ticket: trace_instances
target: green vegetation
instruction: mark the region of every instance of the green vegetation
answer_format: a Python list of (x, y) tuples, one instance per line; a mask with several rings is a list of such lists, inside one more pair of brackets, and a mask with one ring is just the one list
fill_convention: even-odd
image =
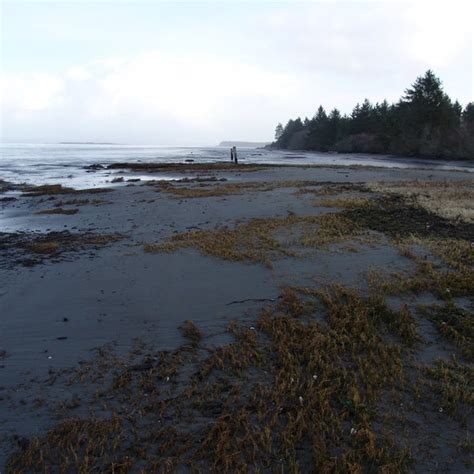
[(412, 87), (408, 89), (398, 103), (390, 104), (386, 101), (372, 105), (367, 98), (362, 104), (357, 104), (350, 115), (342, 115), (336, 108), (328, 114), (321, 105), (313, 118), (290, 120), (284, 128), (280, 123), (276, 129), (274, 147), (285, 149), (302, 149), (322, 151), (377, 153), (388, 153), (415, 156), (474, 159), (474, 103), (469, 103), (463, 111), (461, 106), (457, 101), (453, 102), (443, 90), (441, 82), (431, 71), (427, 71), (424, 76), (418, 77)]

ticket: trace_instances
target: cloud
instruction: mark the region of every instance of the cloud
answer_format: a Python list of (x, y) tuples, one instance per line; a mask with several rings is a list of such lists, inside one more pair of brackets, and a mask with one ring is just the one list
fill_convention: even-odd
[(85, 68), (80, 66), (74, 66), (67, 70), (66, 74), (66, 78), (71, 80), (74, 81), (85, 81), (92, 78), (92, 76), (89, 71)]
[(407, 52), (416, 60), (429, 63), (436, 67), (442, 67), (449, 66), (458, 51), (468, 44), (472, 47), (473, 36), (474, 32), (472, 21), (474, 14), (474, 4), (470, 1), (455, 1), (447, 8), (445, 3), (415, 3), (408, 8), (405, 14), (405, 18), (410, 25), (412, 33), (409, 37), (407, 43)]
[(10, 76), (4, 75), (0, 76), (0, 86), (4, 94), (2, 97), (2, 112), (4, 109), (12, 109), (15, 113), (24, 114), (38, 112), (57, 106), (62, 103), (63, 98), (62, 94), (64, 90), (64, 79), (60, 77), (48, 74), (40, 73), (35, 73), (28, 76)]
[[(213, 143), (218, 135), (224, 137), (233, 135), (233, 128), (245, 128), (238, 125), (249, 119), (256, 129), (250, 134), (252, 138), (268, 136), (273, 127), (274, 119), (270, 109), (276, 109), (287, 101), (294, 101), (296, 92), (300, 89), (300, 81), (292, 75), (271, 71), (254, 65), (217, 58), (209, 55), (171, 55), (157, 50), (146, 52), (130, 58), (113, 58), (75, 66), (56, 76), (34, 74), (17, 77), (3, 76), (3, 87), (10, 92), (2, 107), (6, 137), (14, 128), (27, 129), (36, 124), (42, 129), (61, 130), (70, 137), (79, 131), (73, 129), (80, 123), (82, 133), (101, 134), (123, 142), (124, 138), (115, 137), (117, 129), (122, 131), (133, 121), (137, 140), (147, 140), (145, 134), (140, 135), (138, 127), (142, 124), (144, 130), (156, 127), (160, 141), (170, 139), (178, 143), (208, 140)], [(264, 122), (264, 127), (258, 125), (259, 120)]]
[[(212, 144), (224, 139), (270, 140), (276, 123), (297, 116), (313, 115), (319, 104), (349, 112), (355, 103), (367, 97), (374, 101), (396, 100), (416, 77), (431, 67), (443, 79), (447, 92), (464, 103), (472, 99), (472, 2), (453, 1), (448, 5), (444, 2), (310, 2), (280, 3), (254, 9), (248, 3), (231, 24), (211, 18), (188, 19), (184, 29), (180, 22), (153, 28), (156, 37), (145, 32), (137, 47), (129, 48), (115, 43), (125, 36), (118, 25), (84, 31), (76, 26), (71, 44), (80, 44), (83, 37), (103, 45), (111, 32), (118, 31), (103, 58), (90, 58), (90, 50), (77, 50), (86, 58), (65, 64), (61, 73), (54, 59), (44, 70), (34, 71), (26, 64), (15, 74), (4, 71), (0, 80), (4, 94), (1, 107), (3, 137), (58, 141), (67, 140), (87, 140), (171, 144)], [(140, 37), (142, 23), (136, 22), (133, 38)], [(70, 21), (63, 21), (62, 29), (70, 36)]]

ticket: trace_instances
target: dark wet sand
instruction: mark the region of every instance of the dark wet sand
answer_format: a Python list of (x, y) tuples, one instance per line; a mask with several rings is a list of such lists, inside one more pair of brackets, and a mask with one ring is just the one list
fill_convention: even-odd
[[(177, 328), (186, 320), (192, 320), (205, 332), (207, 345), (217, 345), (228, 340), (223, 330), (230, 319), (250, 319), (262, 305), (262, 300), (276, 300), (281, 286), (289, 284), (307, 285), (316, 282), (336, 282), (364, 287), (361, 275), (372, 267), (393, 270), (410, 268), (412, 262), (387, 245), (368, 245), (358, 253), (318, 252), (304, 260), (288, 258), (275, 261), (273, 270), (258, 264), (225, 261), (200, 254), (192, 249), (168, 253), (150, 254), (143, 251), (142, 243), (161, 241), (177, 233), (197, 229), (211, 229), (251, 218), (285, 216), (289, 214), (316, 215), (331, 210), (312, 206), (310, 196), (296, 197), (294, 188), (281, 188), (266, 192), (248, 190), (241, 194), (216, 197), (180, 199), (139, 182), (120, 186), (103, 196), (83, 195), (81, 199), (105, 199), (107, 204), (77, 206), (78, 212), (73, 215), (36, 215), (37, 211), (52, 208), (57, 201), (75, 198), (68, 196), (17, 197), (15, 201), (0, 202), (0, 232), (44, 233), (53, 231), (88, 232), (103, 234), (120, 234), (124, 239), (101, 247), (72, 251), (30, 267), (17, 264), (12, 254), (2, 259), (0, 269), (0, 349), (8, 354), (0, 360), (0, 467), (15, 447), (11, 440), (14, 434), (29, 438), (42, 433), (57, 421), (48, 409), (67, 396), (67, 387), (46, 388), (43, 381), (58, 369), (77, 366), (78, 362), (90, 358), (92, 349), (113, 342), (118, 352), (126, 353), (138, 338), (162, 350), (175, 348), (184, 342)], [(428, 170), (311, 168), (290, 167), (264, 169), (250, 173), (225, 172), (199, 173), (226, 178), (228, 182), (310, 180), (317, 182), (361, 183), (385, 180), (464, 180), (470, 177), (465, 173)], [(46, 407), (38, 408), (34, 402), (40, 393), (47, 398)], [(434, 352), (438, 355), (450, 349), (440, 344)]]

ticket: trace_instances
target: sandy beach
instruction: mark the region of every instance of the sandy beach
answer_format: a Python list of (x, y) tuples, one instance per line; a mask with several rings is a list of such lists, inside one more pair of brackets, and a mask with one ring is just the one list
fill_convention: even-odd
[(474, 181), (470, 172), (429, 169), (390, 169), (359, 167), (232, 165), (111, 165), (115, 186), (79, 191), (58, 186), (41, 187), (0, 184), (0, 472), (90, 472), (260, 471), (307, 472), (310, 466), (318, 472), (472, 472), (473, 341)]

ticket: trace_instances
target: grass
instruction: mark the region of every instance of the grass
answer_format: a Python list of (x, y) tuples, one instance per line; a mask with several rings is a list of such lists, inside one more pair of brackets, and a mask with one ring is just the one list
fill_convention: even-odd
[(446, 410), (451, 413), (460, 415), (467, 420), (471, 417), (474, 404), (474, 369), (472, 366), (464, 365), (454, 359), (449, 361), (443, 360), (438, 360), (435, 366), (425, 368), (425, 373), (429, 378), (428, 384), (430, 389), (439, 397), (439, 410), (441, 413)]
[[(130, 467), (130, 462), (126, 456), (122, 457), (116, 454), (123, 445), (123, 437), (122, 422), (118, 417), (114, 417), (109, 420), (99, 419), (73, 419), (65, 421), (50, 430), (44, 438), (36, 438), (32, 440), (28, 447), (19, 454), (8, 472), (33, 472), (38, 472), (41, 466), (56, 466), (60, 472), (72, 471), (84, 473), (93, 471), (97, 469), (97, 461), (100, 460), (101, 464), (109, 466), (113, 472), (127, 472)], [(17, 466), (21, 466), (21, 471), (16, 471)]]
[(193, 321), (187, 320), (180, 326), (180, 330), (184, 338), (186, 338), (190, 343), (192, 347), (197, 347), (201, 341), (203, 336), (200, 330)]
[(197, 198), (214, 197), (243, 194), (248, 191), (267, 192), (282, 188), (296, 188), (304, 186), (314, 185), (314, 182), (306, 181), (280, 181), (264, 182), (260, 181), (250, 182), (239, 182), (222, 184), (209, 186), (204, 184), (201, 179), (199, 186), (186, 187), (181, 185), (180, 182), (188, 182), (191, 180), (185, 181), (181, 180), (175, 183), (168, 181), (161, 181), (149, 184), (158, 185), (159, 190), (169, 193), (178, 198)]
[(421, 246), (427, 249), (442, 260), (447, 265), (457, 269), (463, 269), (474, 265), (474, 247), (472, 242), (466, 239), (452, 238), (426, 237), (424, 238), (413, 235), (411, 235), (396, 242), (400, 248), (417, 246)]
[(471, 271), (467, 274), (460, 272), (437, 268), (432, 262), (420, 260), (417, 268), (414, 273), (406, 272), (402, 272), (386, 273), (382, 271), (369, 271), (367, 274), (368, 283), (372, 290), (376, 290), (386, 295), (401, 295), (409, 293), (420, 294), (424, 292), (429, 292), (442, 299), (448, 301), (454, 298), (472, 295), (473, 276)]
[[(474, 285), (474, 250), (471, 243), (463, 239), (424, 237), (412, 235), (395, 241), (402, 255), (413, 261), (416, 266), (415, 271), (411, 273), (403, 273), (397, 272), (389, 274), (378, 271), (369, 272), (368, 277), (369, 285), (375, 290), (388, 294), (402, 294), (410, 292), (415, 293), (430, 292), (444, 300), (451, 300), (456, 297), (471, 296)], [(420, 254), (420, 249), (428, 250), (428, 255)], [(432, 259), (437, 256), (438, 262)]]
[(377, 206), (368, 206), (344, 210), (344, 215), (358, 222), (360, 226), (383, 233), (393, 238), (399, 239), (413, 234), (419, 237), (452, 238), (459, 238), (470, 239), (474, 233), (474, 224), (460, 222), (456, 223), (439, 216), (420, 207), (409, 204), (403, 199), (397, 196), (390, 196), (377, 199)]
[[(199, 352), (186, 350), (186, 346), (175, 351), (154, 353), (147, 349), (144, 361), (139, 367), (127, 365), (115, 358), (102, 363), (97, 382), (101, 388), (89, 410), (112, 413), (106, 418), (71, 419), (63, 421), (44, 435), (31, 440), (28, 447), (9, 458), (8, 472), (40, 471), (87, 472), (91, 470), (125, 472), (162, 470), (172, 472), (183, 470), (233, 472), (264, 471), (305, 472), (312, 468), (318, 472), (406, 472), (410, 465), (412, 456), (402, 439), (390, 437), (379, 429), (378, 402), (405, 386), (404, 355), (412, 343), (414, 323), (409, 313), (390, 310), (381, 298), (368, 298), (340, 285), (324, 289), (304, 288), (285, 288), (277, 306), (264, 308), (253, 328), (231, 323), (228, 329), (235, 341), (216, 348), (203, 348)], [(198, 341), (196, 325), (187, 323), (182, 330), (193, 341)], [(87, 372), (77, 383), (88, 385)], [(111, 384), (103, 382), (111, 377)]]
[(330, 199), (331, 198), (316, 200), (311, 203), (316, 207), (334, 207), (339, 208), (354, 209), (368, 207), (372, 207), (376, 205), (372, 199), (354, 196), (350, 197), (342, 197)]
[(277, 231), (287, 230), (292, 234), (291, 238), (297, 244), (309, 247), (318, 247), (354, 237), (358, 232), (358, 226), (352, 221), (338, 214), (326, 214), (319, 216), (298, 216), (292, 215), (280, 218), (268, 218), (252, 219), (231, 229), (225, 227), (211, 230), (200, 230), (176, 234), (163, 243), (144, 245), (144, 250), (149, 253), (170, 252), (185, 248), (194, 248), (206, 255), (210, 255), (232, 261), (246, 261), (260, 263), (272, 268), (272, 259), (283, 256), (294, 256), (295, 252), (291, 248), (291, 242), (281, 242), (276, 235)]
[[(474, 373), (471, 365), (460, 360), (440, 360), (432, 366), (417, 366), (412, 361), (423, 341), (409, 305), (394, 309), (385, 301), (384, 294), (430, 291), (447, 302), (442, 306), (425, 308), (425, 316), (433, 321), (447, 341), (453, 343), (468, 362), (472, 356), (472, 315), (454, 304), (454, 296), (472, 296), (472, 266), (474, 258), (469, 237), (472, 227), (467, 223), (454, 223), (396, 197), (369, 199), (351, 196), (319, 201), (345, 209), (341, 212), (312, 216), (295, 216), (250, 220), (235, 226), (177, 234), (164, 242), (144, 245), (146, 252), (173, 251), (188, 247), (226, 260), (255, 262), (270, 266), (274, 258), (295, 254), (300, 247), (323, 248), (331, 243), (362, 238), (367, 228), (388, 235), (403, 255), (414, 263), (414, 273), (385, 275), (379, 272), (369, 275), (369, 290), (367, 294), (339, 285), (283, 288), (276, 304), (263, 308), (256, 321), (242, 325), (233, 322), (226, 328), (233, 342), (215, 347), (206, 347), (202, 332), (193, 321), (187, 321), (179, 328), (187, 343), (174, 351), (157, 351), (150, 347), (135, 347), (134, 354), (141, 362), (131, 363), (132, 357), (117, 357), (110, 350), (98, 351), (98, 360), (81, 366), (71, 377), (67, 394), (73, 391), (75, 383), (89, 391), (96, 387), (93, 398), (80, 397), (90, 416), (84, 419), (62, 417), (61, 423), (43, 435), (32, 439), (26, 449), (20, 450), (9, 459), (8, 472), (52, 471), (75, 472), (158, 472), (200, 471), (211, 472), (410, 472), (431, 458), (444, 462), (441, 445), (454, 429), (448, 422), (426, 429), (426, 424), (447, 416), (459, 421), (464, 431), (472, 414)], [(427, 435), (435, 447), (425, 452)], [(336, 188), (330, 186), (318, 190), (323, 195)], [(459, 457), (466, 460), (470, 453), (459, 451)], [(434, 434), (434, 429), (444, 430), (438, 440)], [(416, 435), (410, 434), (410, 426), (415, 425)]]
[(247, 190), (262, 190), (263, 186), (262, 183), (257, 182), (241, 183), (235, 183), (220, 185), (201, 187), (190, 187), (178, 186), (168, 181), (163, 181), (159, 183), (159, 190), (169, 193), (178, 198), (196, 198), (213, 197), (237, 194), (239, 194)]
[(316, 228), (306, 228), (300, 239), (300, 243), (305, 246), (318, 248), (330, 244), (348, 240), (360, 235), (362, 230), (356, 222), (338, 213), (329, 213), (318, 216), (319, 217), (315, 218), (318, 225)]
[(449, 302), (443, 306), (437, 305), (420, 307), (422, 314), (432, 320), (435, 324), (438, 330), (443, 337), (454, 344), (460, 350), (462, 355), (469, 361), (474, 361), (474, 313), (456, 306), (453, 302)]
[(57, 207), (50, 209), (46, 209), (38, 211), (34, 214), (43, 215), (57, 214), (68, 215), (72, 215), (77, 213), (79, 209), (65, 209), (61, 207)]
[(66, 232), (52, 232), (44, 236), (38, 237), (33, 240), (19, 243), (19, 246), (28, 251), (33, 253), (46, 255), (51, 254), (57, 255), (67, 251), (74, 251), (89, 246), (103, 245), (121, 240), (121, 236), (117, 234), (100, 235), (96, 234), (73, 234)]
[(360, 193), (368, 193), (372, 192), (363, 184), (351, 183), (334, 183), (314, 182), (312, 187), (306, 187), (303, 185), (294, 193), (298, 196), (302, 196), (307, 194), (317, 196), (338, 195), (342, 193), (350, 192), (351, 193), (355, 192)]
[(367, 184), (369, 188), (376, 192), (400, 195), (412, 201), (418, 206), (427, 210), (441, 217), (453, 220), (474, 223), (474, 184), (472, 180), (444, 181), (420, 181), (387, 182)]

